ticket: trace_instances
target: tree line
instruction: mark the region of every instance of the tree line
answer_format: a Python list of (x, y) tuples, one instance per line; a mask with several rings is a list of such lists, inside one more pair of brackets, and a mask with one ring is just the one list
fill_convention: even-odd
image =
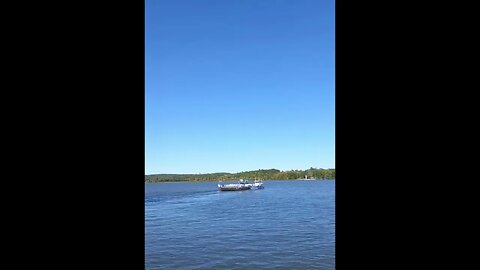
[(309, 178), (307, 179), (330, 180), (335, 179), (335, 169), (329, 169), (315, 168), (311, 168), (306, 170), (298, 170), (282, 171), (275, 169), (266, 169), (268, 170), (261, 169), (253, 171), (248, 171), (236, 173), (220, 173), (198, 174), (159, 174), (145, 175), (145, 183), (166, 182), (189, 181), (227, 181), (243, 179), (254, 180), (254, 179), (265, 180), (292, 180)]

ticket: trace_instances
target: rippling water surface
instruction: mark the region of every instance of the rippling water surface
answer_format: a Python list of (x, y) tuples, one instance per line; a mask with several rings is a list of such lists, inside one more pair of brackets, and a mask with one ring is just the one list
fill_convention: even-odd
[(233, 192), (221, 192), (216, 189), (217, 182), (185, 183), (162, 183), (145, 185), (145, 269), (324, 269), (335, 269), (335, 180), (315, 181), (264, 181), (265, 189)]

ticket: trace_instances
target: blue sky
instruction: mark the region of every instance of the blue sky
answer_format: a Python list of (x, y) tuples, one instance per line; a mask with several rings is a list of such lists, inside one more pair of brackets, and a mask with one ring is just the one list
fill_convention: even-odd
[(335, 168), (335, 1), (326, 0), (146, 0), (145, 7), (145, 174), (232, 172), (274, 168), (282, 170), (315, 168)]

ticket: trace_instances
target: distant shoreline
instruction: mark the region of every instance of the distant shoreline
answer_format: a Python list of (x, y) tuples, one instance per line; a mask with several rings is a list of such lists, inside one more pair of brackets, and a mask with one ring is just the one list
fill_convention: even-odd
[(167, 182), (198, 182), (221, 181), (237, 181), (241, 179), (252, 180), (265, 180), (269, 179), (280, 180), (314, 180), (312, 179), (324, 180), (335, 179), (335, 169), (327, 169), (319, 168), (319, 169), (311, 167), (310, 169), (304, 170), (299, 170), (281, 171), (277, 169), (261, 169), (252, 171), (248, 171), (236, 173), (230, 173), (224, 172), (201, 174), (159, 174), (145, 175), (144, 182), (148, 183)]
[[(208, 180), (194, 181), (190, 180), (182, 181), (170, 181), (166, 180), (164, 181), (150, 182), (146, 182), (143, 184), (148, 184), (167, 183), (193, 183), (212, 182), (220, 182), (220, 180)], [(312, 181), (310, 182), (317, 181), (335, 181), (335, 179), (265, 179), (261, 181)], [(237, 180), (222, 180), (222, 182), (232, 182), (239, 181), (239, 179), (235, 179)], [(246, 179), (245, 180), (253, 181), (255, 180)]]

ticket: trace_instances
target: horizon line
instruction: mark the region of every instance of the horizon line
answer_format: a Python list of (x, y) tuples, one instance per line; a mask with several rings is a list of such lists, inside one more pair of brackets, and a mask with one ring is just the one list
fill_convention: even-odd
[[(270, 168), (268, 169), (260, 169), (250, 170), (235, 172), (217, 172), (197, 173), (156, 173), (144, 174), (147, 175), (153, 175), (164, 174), (183, 175), (194, 175), (209, 174), (226, 173), (231, 174), (235, 174), (239, 173), (256, 171), (265, 170), (278, 170), (282, 172), (291, 171), (296, 171), (300, 170), (300, 171), (309, 170), (310, 168), (304, 169), (303, 170), (299, 169), (281, 170), (282, 169)], [(314, 169), (320, 169), (327, 170), (336, 169), (334, 168), (320, 168), (310, 167)]]

